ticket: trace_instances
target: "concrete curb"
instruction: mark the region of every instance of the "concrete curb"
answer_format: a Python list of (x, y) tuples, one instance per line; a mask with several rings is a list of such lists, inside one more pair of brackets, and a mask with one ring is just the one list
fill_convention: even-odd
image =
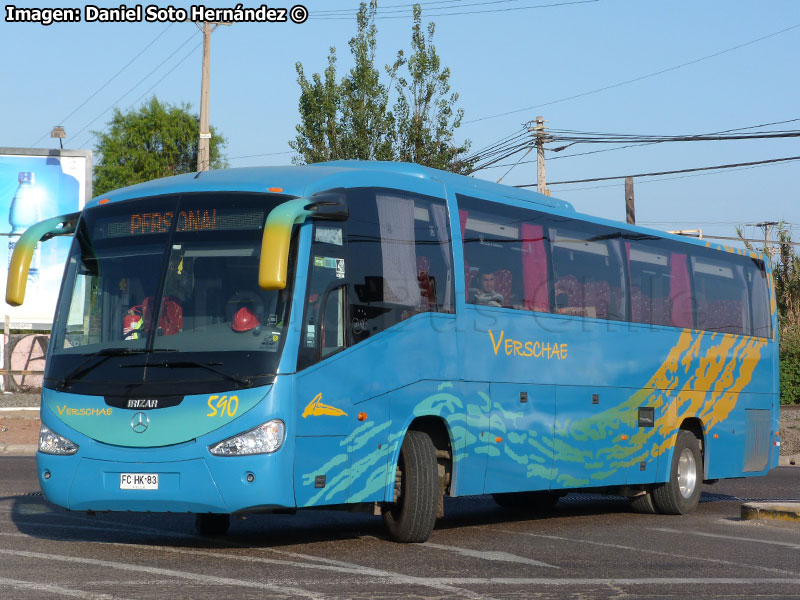
[(35, 456), (38, 448), (37, 444), (8, 444), (0, 443), (0, 456)]
[(752, 502), (741, 505), (741, 518), (744, 520), (767, 519), (790, 521), (800, 522), (800, 502)]
[(800, 466), (800, 454), (794, 454), (792, 455), (784, 455), (780, 456), (779, 461), (779, 466)]

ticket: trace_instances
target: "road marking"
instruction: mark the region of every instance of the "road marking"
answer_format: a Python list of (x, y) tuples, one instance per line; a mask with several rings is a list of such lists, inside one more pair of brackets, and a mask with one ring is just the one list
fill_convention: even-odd
[(475, 550), (427, 542), (422, 546), (453, 552), (457, 554), (473, 558), (478, 558), (484, 560), (525, 564), (535, 566), (559, 569), (560, 567), (539, 561), (523, 557), (500, 551), (491, 551)]
[(796, 571), (735, 562), (722, 559), (717, 559), (708, 557), (685, 555), (656, 550), (582, 539), (569, 538), (558, 536), (520, 532), (498, 529), (492, 530), (517, 535), (521, 534), (532, 537), (577, 543), (584, 545), (592, 545), (636, 552), (691, 560), (695, 560), (732, 566), (741, 567), (745, 567), (774, 573), (790, 575), (795, 575)]
[[(426, 585), (443, 589), (457, 589), (449, 586), (458, 585), (526, 585), (569, 586), (630, 585), (668, 585), (672, 586), (723, 585), (800, 584), (800, 578), (614, 578), (526, 578), (492, 577), (485, 578), (429, 577), (400, 576), (387, 577), (383, 582), (398, 585)], [(120, 562), (9, 549), (0, 549), (0, 554), (44, 560), (68, 562), (164, 576), (188, 580), (203, 584), (241, 587), (277, 591), (313, 598), (324, 597), (313, 592), (286, 585), (269, 584), (252, 581), (219, 577), (196, 573)], [(111, 598), (106, 595), (91, 594), (78, 591), (74, 594), (59, 590), (63, 595), (90, 594), (78, 597), (97, 600)], [(146, 548), (156, 549), (160, 547), (112, 543), (129, 548)], [(458, 590), (474, 597), (484, 597), (479, 594), (465, 590)], [(258, 558), (222, 556), (260, 562)], [(194, 551), (186, 553), (202, 554), (208, 557), (220, 555)], [(26, 537), (22, 534), (6, 534)]]
[[(487, 596), (447, 584), (432, 582), (427, 578), (411, 576), (398, 573), (315, 556), (225, 542), (224, 540), (213, 540), (214, 543), (233, 548), (243, 549), (262, 550), (280, 555), (288, 555), (307, 562), (236, 555), (217, 552), (161, 546), (100, 541), (96, 543), (119, 547), (155, 550), (169, 553), (228, 559), (235, 561), (276, 565), (357, 575), (381, 579), (388, 583), (406, 585), (417, 585), (454, 593), (464, 597), (476, 600), (491, 600)], [(122, 531), (140, 535), (158, 533), (166, 537), (210, 541), (200, 536), (171, 532), (149, 527), (134, 526), (130, 528), (104, 528), (88, 526), (49, 524), (44, 523), (38, 524), (28, 522), (21, 525), (55, 529), (62, 528), (99, 531), (118, 533)], [(0, 536), (31, 538), (23, 533), (0, 532)], [(75, 519), (86, 520), (90, 519), (69, 515), (65, 515)], [(62, 539), (58, 541), (69, 541)]]
[[(342, 566), (307, 564), (294, 561), (233, 555), (209, 551), (141, 544), (134, 544), (119, 542), (109, 542), (99, 541), (94, 543), (117, 547), (156, 550), (172, 553), (217, 558), (224, 558), (241, 561), (311, 569), (372, 576), (382, 578), (387, 576), (387, 572), (364, 568), (347, 568)], [(119, 533), (120, 529), (72, 525), (29, 524), (25, 525), (49, 529), (69, 529), (104, 532)], [(32, 538), (28, 534), (16, 532), (0, 532), (1, 537), (11, 537)], [(135, 535), (148, 535), (148, 532), (128, 531)], [(74, 541), (66, 538), (60, 538), (55, 541), (69, 542)], [(240, 548), (251, 549), (246, 546), (236, 546)]]
[[(405, 576), (395, 574), (384, 579), (384, 583), (399, 585), (424, 585), (441, 589), (455, 589), (472, 597), (485, 597), (474, 592), (450, 587), (456, 585), (513, 585), (580, 586), (615, 585), (659, 585), (682, 586), (707, 585), (733, 585), (800, 584), (800, 578), (608, 578), (525, 578), (491, 577), (486, 578), (422, 577)], [(311, 598), (323, 597), (310, 591), (286, 585), (268, 584), (251, 581), (219, 577), (189, 572), (95, 559), (15, 550), (0, 549), (0, 554), (38, 559), (93, 565), (142, 573), (146, 573), (189, 580), (204, 584), (244, 587), (289, 593)], [(182, 553), (233, 558), (250, 562), (279, 562), (253, 557), (242, 557), (179, 549), (170, 549)], [(116, 546), (124, 546), (128, 548), (163, 549), (159, 547), (133, 544), (107, 543)], [(109, 598), (108, 596), (92, 595), (85, 598)], [(22, 534), (4, 534), (16, 536), (29, 537)]]
[(683, 585), (691, 586), (698, 585), (750, 585), (783, 584), (800, 584), (800, 578), (669, 578), (506, 578), (502, 577), (492, 578), (435, 578), (429, 578), (430, 581), (446, 584), (469, 585), (518, 585), (533, 586), (537, 585), (556, 586), (577, 586), (584, 585), (588, 586), (605, 585), (666, 585), (679, 587)]
[(740, 541), (760, 543), (764, 544), (780, 546), (795, 549), (800, 549), (800, 544), (794, 543), (743, 537), (708, 533), (693, 531), (684, 531), (668, 528), (648, 528), (649, 530), (669, 533), (684, 534), (704, 537), (724, 539)]
[(14, 587), (12, 588), (32, 590), (39, 592), (43, 592), (57, 596), (66, 596), (78, 598), (86, 600), (112, 600), (120, 597), (102, 593), (96, 593), (59, 586), (0, 577), (0, 585)]
[(144, 565), (80, 557), (16, 550), (0, 549), (0, 553), (18, 557), (23, 557), (47, 561), (57, 561), (87, 565), (92, 565), (139, 573), (149, 573), (155, 575), (173, 577), (205, 584), (241, 587), (295, 595), (315, 599), (321, 599), (325, 596), (311, 591), (296, 587), (214, 576), (198, 573), (153, 567)]

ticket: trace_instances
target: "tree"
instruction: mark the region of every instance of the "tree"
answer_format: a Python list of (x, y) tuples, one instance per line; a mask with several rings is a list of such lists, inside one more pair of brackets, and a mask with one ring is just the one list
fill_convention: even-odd
[[(124, 113), (116, 108), (105, 132), (92, 132), (99, 137), (96, 150), (100, 157), (94, 169), (93, 188), (95, 195), (101, 195), (110, 190), (162, 177), (196, 171), (199, 133), (199, 116), (190, 112), (190, 105), (174, 106), (160, 103), (154, 95), (143, 107)], [(211, 127), (210, 160), (211, 168), (222, 168), (228, 166), (221, 153), (227, 141)]]
[[(337, 83), (335, 47), (330, 49), (327, 68), (322, 75), (316, 73), (308, 80), (301, 63), (296, 64), (300, 89), (299, 107), (301, 120), (297, 127), (297, 137), (288, 143), (298, 154), (294, 162), (309, 163), (340, 159), (389, 160), (408, 161), (457, 172), (468, 172), (469, 166), (458, 159), (469, 147), (468, 140), (459, 146), (453, 142), (455, 130), (460, 126), (463, 111), (454, 109), (459, 95), (450, 93), (449, 81), (450, 71), (442, 66), (433, 44), (434, 24), (428, 24), (427, 38), (422, 31), (420, 6), (415, 4), (413, 12), (412, 52), (408, 60), (401, 49), (394, 64), (383, 69), (388, 81), (382, 83), (380, 71), (374, 66), (378, 32), (375, 23), (377, 0), (370, 0), (369, 4), (362, 2), (356, 19), (357, 33), (348, 43), (354, 64), (344, 77)], [(393, 110), (388, 109), (393, 95), (395, 99)]]
[[(778, 255), (771, 266), (778, 312), (780, 347), (780, 404), (800, 404), (800, 257), (794, 251), (791, 232), (784, 223), (779, 223), (777, 230)], [(753, 250), (753, 245), (744, 239), (742, 227), (737, 227), (736, 231), (748, 249)], [(769, 254), (765, 242), (764, 253)]]
[(420, 4), (413, 6), (412, 54), (406, 63), (401, 50), (391, 72), (394, 77), (401, 66), (407, 63), (409, 78), (399, 77), (396, 86), (398, 97), (395, 107), (398, 137), (396, 147), (399, 160), (414, 162), (441, 169), (448, 169), (458, 172), (466, 171), (466, 165), (457, 158), (468, 150), (469, 142), (455, 147), (453, 140), (455, 130), (460, 126), (463, 115), (463, 109), (453, 110), (458, 98), (458, 93), (450, 93), (449, 68), (442, 69), (433, 41), (435, 25), (432, 21), (427, 28), (427, 40), (422, 30)]
[[(785, 223), (779, 223), (777, 227), (777, 243), (779, 250), (777, 257), (773, 260), (772, 271), (779, 317), (779, 322), (782, 328), (791, 328), (800, 330), (800, 256), (795, 254), (790, 230)], [(747, 248), (751, 250), (755, 249), (752, 244), (744, 238), (744, 233), (741, 227), (736, 227), (737, 234)], [(766, 243), (762, 250), (765, 254), (770, 255)]]
[(297, 162), (311, 163), (332, 160), (352, 158), (368, 160), (392, 160), (393, 117), (386, 111), (389, 99), (388, 89), (380, 81), (380, 74), (374, 65), (377, 31), (374, 21), (377, 2), (372, 0), (369, 6), (362, 2), (357, 17), (357, 35), (348, 42), (355, 64), (341, 82), (336, 81), (336, 49), (330, 48), (327, 67), (323, 76), (315, 73), (310, 82), (306, 77), (301, 63), (296, 64), (301, 92), (299, 103), (301, 122), (297, 127), (298, 135), (289, 145), (302, 157)]

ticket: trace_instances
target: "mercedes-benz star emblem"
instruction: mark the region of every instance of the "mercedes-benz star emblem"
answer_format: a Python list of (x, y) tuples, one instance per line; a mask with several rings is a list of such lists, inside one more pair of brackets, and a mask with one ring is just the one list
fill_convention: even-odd
[(146, 413), (142, 412), (137, 412), (133, 417), (131, 421), (131, 427), (135, 433), (144, 433), (148, 429), (149, 425), (149, 418)]

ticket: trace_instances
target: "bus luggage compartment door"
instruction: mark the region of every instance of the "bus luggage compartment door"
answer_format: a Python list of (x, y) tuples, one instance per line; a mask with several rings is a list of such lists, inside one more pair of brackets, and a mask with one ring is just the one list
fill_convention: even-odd
[(485, 483), (485, 493), (549, 489), (552, 476), (553, 458), (553, 430), (555, 411), (555, 387), (550, 385), (490, 383), (491, 413), (488, 446), (488, 459)]

